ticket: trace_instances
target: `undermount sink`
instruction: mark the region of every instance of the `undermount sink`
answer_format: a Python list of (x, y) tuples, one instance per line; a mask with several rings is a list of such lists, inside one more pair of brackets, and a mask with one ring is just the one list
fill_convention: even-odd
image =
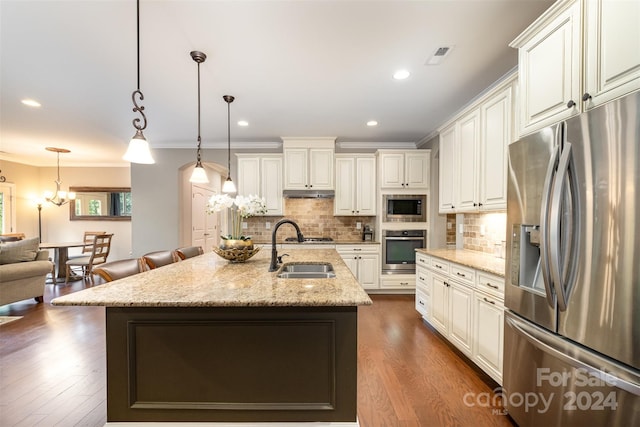
[(333, 267), (330, 263), (288, 263), (283, 265), (276, 277), (283, 278), (295, 278), (300, 279), (323, 278), (332, 278), (336, 277)]

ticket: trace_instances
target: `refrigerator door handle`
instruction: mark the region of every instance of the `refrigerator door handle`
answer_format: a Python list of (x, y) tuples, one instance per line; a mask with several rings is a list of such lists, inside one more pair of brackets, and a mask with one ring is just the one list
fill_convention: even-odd
[(549, 266), (549, 238), (548, 234), (549, 218), (549, 207), (551, 196), (551, 188), (557, 165), (560, 149), (559, 143), (554, 147), (547, 171), (542, 192), (540, 227), (540, 263), (544, 286), (545, 287), (546, 299), (550, 307), (555, 308), (555, 296), (552, 289), (552, 281)]
[(568, 174), (572, 147), (571, 143), (565, 142), (559, 162), (551, 198), (549, 230), (549, 239), (548, 243), (549, 253), (549, 268), (555, 291), (557, 297), (558, 307), (559, 311), (565, 311), (567, 307), (567, 295), (562, 282), (561, 259), (561, 234), (562, 201)]
[[(592, 374), (597, 378), (602, 380), (611, 385), (640, 397), (640, 379), (622, 368), (616, 367), (607, 371), (605, 369), (607, 362), (600, 363), (601, 368), (594, 367), (600, 362), (596, 356), (585, 357), (576, 351), (572, 351), (570, 347), (565, 343), (563, 339), (549, 332), (538, 330), (511, 315), (506, 315), (504, 321), (537, 348), (573, 367), (584, 370)], [(630, 378), (626, 379), (612, 373), (615, 369), (616, 374), (627, 373)]]

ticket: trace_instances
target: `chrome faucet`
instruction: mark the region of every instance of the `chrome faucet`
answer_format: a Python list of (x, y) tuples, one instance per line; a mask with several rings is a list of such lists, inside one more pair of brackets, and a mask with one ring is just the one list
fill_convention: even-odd
[(285, 218), (276, 223), (273, 229), (272, 234), (272, 246), (271, 261), (269, 269), (269, 272), (277, 271), (279, 262), (281, 262), (281, 257), (278, 257), (276, 246), (276, 237), (277, 231), (282, 224), (288, 223), (294, 226), (296, 230), (297, 234), (297, 241), (300, 243), (304, 242), (304, 237), (298, 225), (294, 221)]

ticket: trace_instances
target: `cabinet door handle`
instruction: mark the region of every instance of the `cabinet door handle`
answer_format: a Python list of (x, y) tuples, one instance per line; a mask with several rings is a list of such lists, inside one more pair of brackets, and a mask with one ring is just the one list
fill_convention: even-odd
[(584, 93), (582, 97), (582, 101), (584, 102), (588, 101), (593, 98), (592, 97), (589, 93)]
[(421, 276), (419, 276), (419, 280), (425, 280), (425, 278)]
[(495, 305), (495, 302), (487, 299), (488, 298), (484, 297), (483, 298), (484, 301), (489, 303)]
[(358, 259), (362, 259), (361, 255), (360, 257), (359, 255)]
[(455, 209), (455, 206), (453, 205), (452, 204), (451, 209)]
[(499, 287), (495, 285), (490, 284), (492, 283), (487, 282), (486, 285), (487, 286), (497, 290), (499, 289)]
[(570, 100), (567, 104), (567, 108), (572, 108), (576, 105), (574, 101), (572, 100)]
[(457, 275), (461, 277), (466, 277), (466, 275), (462, 273), (458, 272), (456, 272)]
[(425, 260), (421, 258), (419, 258), (419, 262), (424, 263), (425, 263)]
[(404, 285), (409, 285), (409, 283), (407, 282), (402, 282), (399, 284)]
[(423, 301), (419, 301), (419, 304), (423, 306), (425, 305)]
[(480, 207), (484, 205), (482, 203), (478, 203), (479, 208)]
[(441, 265), (435, 264), (435, 267), (439, 269), (442, 269), (443, 267)]
[(446, 282), (443, 282), (443, 284), (447, 287), (451, 286)]
[(312, 188), (313, 186), (314, 185), (309, 185), (309, 188)]
[(356, 251), (360, 251), (363, 249), (359, 248), (355, 248), (352, 250)]
[(475, 207), (478, 205), (474, 202), (473, 205)]

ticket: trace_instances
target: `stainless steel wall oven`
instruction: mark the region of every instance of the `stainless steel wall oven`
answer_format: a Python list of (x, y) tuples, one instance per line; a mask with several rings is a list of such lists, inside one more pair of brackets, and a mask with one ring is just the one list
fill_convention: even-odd
[(382, 261), (382, 274), (411, 274), (415, 273), (415, 249), (426, 247), (426, 230), (385, 230), (383, 234), (382, 245), (383, 260)]

